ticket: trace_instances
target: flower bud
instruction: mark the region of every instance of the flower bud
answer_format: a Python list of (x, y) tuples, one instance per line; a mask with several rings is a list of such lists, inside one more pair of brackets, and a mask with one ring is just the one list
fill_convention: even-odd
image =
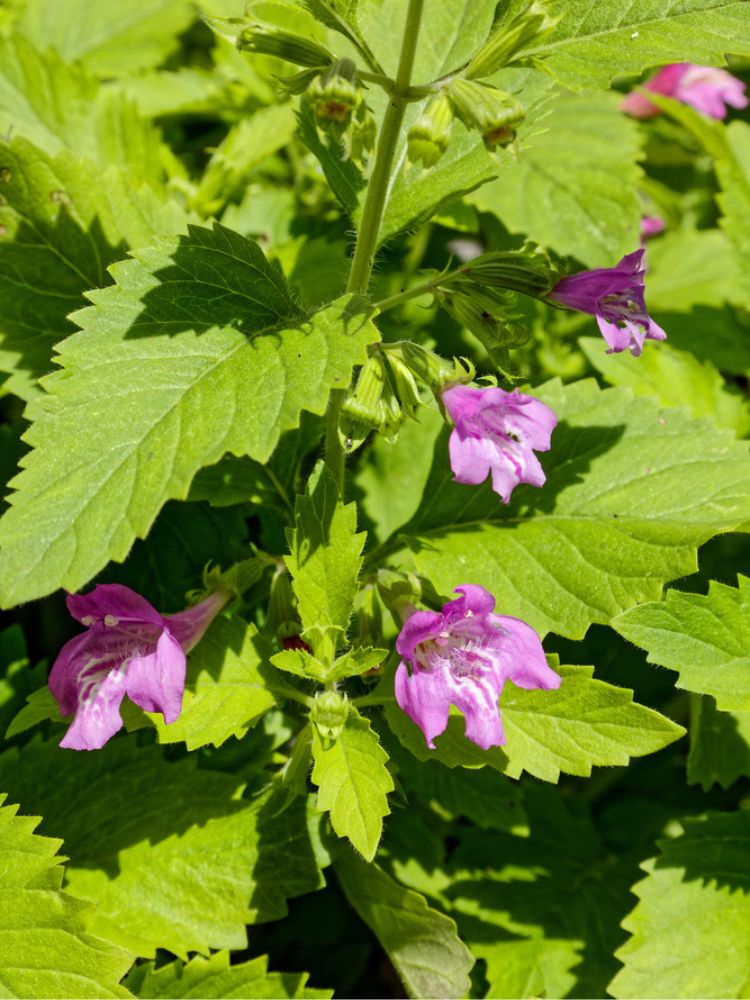
[(465, 72), (466, 79), (479, 79), (489, 76), (509, 63), (520, 52), (557, 24), (560, 17), (551, 17), (544, 2), (533, 0), (523, 12), (509, 22), (501, 24), (492, 34), (471, 60)]
[(507, 374), (508, 362), (508, 348), (519, 346), (528, 340), (529, 333), (525, 326), (508, 309), (508, 305), (497, 296), (485, 292), (469, 283), (462, 286), (455, 285), (448, 291), (441, 292), (439, 296), (442, 306), (456, 318), (459, 323), (475, 335), (482, 344), (495, 367), (503, 374)]
[(352, 395), (343, 403), (342, 412), (353, 420), (367, 425), (373, 428), (378, 428), (382, 422), (383, 410), (381, 402), (384, 390), (388, 385), (388, 376), (383, 355), (377, 351), (370, 355), (360, 370), (356, 386)]
[(407, 138), (407, 153), (409, 161), (413, 163), (422, 163), (425, 168), (432, 167), (447, 149), (453, 125), (453, 108), (449, 99), (444, 93), (439, 93), (429, 101), (409, 131)]
[(328, 50), (313, 40), (276, 27), (259, 23), (253, 23), (243, 28), (235, 40), (238, 50), (273, 56), (307, 67), (325, 67), (331, 64), (334, 58)]
[(328, 690), (317, 693), (311, 711), (311, 719), (322, 739), (335, 741), (341, 735), (349, 712), (349, 704), (346, 698), (334, 691)]
[(467, 127), (479, 131), (488, 149), (507, 145), (515, 139), (516, 128), (523, 120), (525, 116), (524, 109), (510, 94), (472, 80), (457, 78), (449, 84), (448, 93), (456, 112)]
[(561, 278), (561, 268), (545, 249), (528, 243), (521, 251), (492, 252), (478, 256), (461, 268), (461, 275), (479, 285), (514, 290), (533, 297), (545, 296)]
[(317, 124), (322, 128), (342, 135), (349, 127), (353, 114), (362, 102), (362, 94), (356, 78), (356, 67), (350, 59), (342, 59), (332, 64), (325, 73), (315, 79), (308, 90), (308, 98), (315, 112)]

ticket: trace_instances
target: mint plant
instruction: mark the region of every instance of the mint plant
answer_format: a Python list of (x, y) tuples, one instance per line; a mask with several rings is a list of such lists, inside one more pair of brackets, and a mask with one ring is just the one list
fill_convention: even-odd
[(4, 486), (0, 522), (0, 994), (15, 997), (745, 997), (750, 979), (746, 787), (750, 774), (747, 535), (750, 517), (748, 264), (750, 260), (750, 6), (743, 0), (698, 0), (635, 6), (555, 0), (161, 0), (154, 3), (17, 0), (0, 6), (0, 460)]

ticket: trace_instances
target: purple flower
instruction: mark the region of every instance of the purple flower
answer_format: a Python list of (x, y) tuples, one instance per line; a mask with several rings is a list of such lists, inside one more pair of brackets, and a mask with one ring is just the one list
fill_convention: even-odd
[(162, 712), (165, 723), (174, 722), (180, 714), (185, 681), (186, 653), (196, 645), (213, 619), (229, 599), (229, 593), (217, 591), (195, 606), (177, 614), (163, 616), (144, 598), (126, 586), (103, 583), (85, 595), (67, 595), (69, 613), (88, 629), (66, 643), (56, 658), (49, 677), (49, 686), (63, 716), (75, 712), (75, 717), (59, 746), (81, 750), (99, 749), (123, 726), (119, 708), (125, 695), (147, 712)]
[(640, 231), (641, 243), (647, 239), (664, 231), (666, 225), (664, 221), (660, 216), (654, 215), (642, 216), (640, 227)]
[(483, 749), (504, 744), (505, 738), (498, 703), (506, 678), (524, 689), (558, 689), (562, 679), (548, 666), (539, 637), (529, 625), (519, 619), (492, 614), (496, 599), (480, 585), (465, 585), (455, 588), (462, 596), (445, 604), (442, 612), (416, 611), (405, 621), (395, 645), (402, 658), (395, 675), (395, 696), (400, 707), (421, 729), (430, 748), (434, 750), (434, 740), (447, 728), (451, 704), (465, 715), (465, 736)]
[(483, 388), (455, 385), (442, 391), (442, 401), (455, 426), (449, 441), (450, 462), (456, 481), (467, 484), (480, 484), (492, 473), (492, 488), (507, 504), (515, 486), (522, 482), (542, 487), (546, 476), (533, 450), (549, 451), (551, 434), (557, 422), (554, 412), (545, 404), (531, 396), (494, 387)]
[(599, 329), (610, 348), (609, 353), (621, 352), (629, 348), (635, 357), (641, 354), (645, 339), (663, 340), (667, 337), (663, 329), (649, 317), (644, 300), (643, 258), (645, 251), (641, 248), (627, 255), (613, 268), (604, 268), (584, 271), (562, 279), (548, 294), (549, 298), (569, 308), (596, 316)]
[[(664, 67), (642, 86), (644, 90), (674, 98), (693, 107), (709, 117), (723, 119), (727, 114), (727, 105), (740, 109), (748, 105), (744, 83), (725, 70), (688, 63), (676, 63)], [(637, 118), (651, 117), (660, 113), (660, 109), (643, 94), (635, 90), (625, 98), (620, 106), (622, 110)]]

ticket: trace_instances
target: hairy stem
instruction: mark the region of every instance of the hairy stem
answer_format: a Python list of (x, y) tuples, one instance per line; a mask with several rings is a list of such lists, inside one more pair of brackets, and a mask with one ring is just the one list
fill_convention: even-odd
[(409, 0), (397, 73), (378, 139), (373, 167), (363, 208), (362, 218), (347, 288), (351, 292), (363, 294), (367, 291), (377, 248), (379, 232), (388, 194), (394, 157), (405, 112), (409, 102), (408, 94), (414, 62), (424, 0)]
[[(369, 286), (382, 218), (387, 200), (393, 163), (405, 111), (409, 101), (408, 96), (423, 8), (424, 0), (409, 0), (398, 68), (395, 80), (389, 90), (389, 101), (378, 138), (372, 173), (370, 178), (346, 291), (365, 295)], [(345, 458), (338, 431), (340, 412), (346, 395), (344, 390), (333, 390), (330, 397), (327, 415), (325, 450), (325, 461), (335, 478), (342, 496), (344, 491), (344, 468)]]

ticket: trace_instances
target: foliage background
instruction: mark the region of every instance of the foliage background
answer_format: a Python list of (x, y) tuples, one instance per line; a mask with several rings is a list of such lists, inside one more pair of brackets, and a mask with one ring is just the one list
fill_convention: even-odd
[[(477, 137), (459, 128), (445, 157), (426, 174), (399, 159), (370, 297), (376, 302), (409, 287), (471, 240), (500, 251), (532, 239), (588, 268), (610, 266), (637, 245), (643, 212), (660, 213), (668, 228), (648, 244), (647, 304), (670, 338), (637, 358), (606, 355), (592, 319), (519, 299), (532, 340), (513, 355), (515, 367), (560, 416), (543, 491), (520, 488), (506, 509), (489, 490), (451, 484), (442, 421), (432, 405), (392, 443), (376, 436), (350, 461), (349, 507), (317, 497), (337, 518), (322, 564), (294, 579), (303, 624), (323, 603), (309, 580), (326, 580), (329, 620), (390, 648), (396, 629), (368, 584), (348, 626), (362, 547), (364, 583), (383, 565), (421, 573), (443, 597), (461, 582), (480, 582), (496, 593), (500, 613), (520, 615), (542, 634), (565, 679), (559, 696), (505, 689), (506, 749), (480, 753), (453, 724), (432, 755), (411, 723), (391, 705), (350, 715), (339, 761), (319, 756), (307, 782), (312, 732), (295, 701), (278, 695), (270, 571), (264, 571), (231, 617), (219, 620), (191, 657), (184, 714), (171, 728), (132, 708), (126, 733), (96, 754), (65, 753), (45, 686), (47, 666), (74, 631), (61, 592), (115, 579), (136, 588), (165, 613), (180, 610), (209, 560), (226, 567), (258, 548), (278, 558), (288, 553), (295, 505), (319, 456), (329, 390), (346, 386), (370, 343), (408, 338), (493, 371), (482, 344), (424, 296), (373, 318), (343, 297), (366, 182), (358, 163), (334, 157), (299, 100), (279, 93), (277, 77), (293, 68), (269, 57), (245, 55), (211, 31), (199, 15), (240, 16), (244, 5), (227, 0), (122, 0), (117, 4), (7, 0), (0, 4), (0, 461), (5, 513), (0, 525), (0, 727), (5, 734), (0, 769), (0, 994), (11, 996), (571, 996), (746, 996), (750, 979), (747, 781), (750, 776), (750, 683), (746, 525), (750, 522), (748, 263), (750, 259), (750, 117), (734, 112), (727, 126), (668, 100), (660, 117), (639, 124), (618, 111), (619, 97), (651, 67), (681, 60), (720, 65), (749, 80), (750, 4), (720, 0), (640, 5), (553, 0), (559, 27), (495, 80), (527, 108), (518, 150), (488, 154)], [(433, 80), (465, 61), (488, 34), (496, 0), (428, 0), (413, 78)], [(359, 32), (392, 74), (404, 0), (369, 0), (356, 13)], [(252, 12), (313, 36), (345, 56), (352, 45), (298, 4), (255, 0)], [(371, 691), (359, 667), (347, 683), (354, 697)], [(366, 99), (379, 119), (386, 98), (371, 86)]]

